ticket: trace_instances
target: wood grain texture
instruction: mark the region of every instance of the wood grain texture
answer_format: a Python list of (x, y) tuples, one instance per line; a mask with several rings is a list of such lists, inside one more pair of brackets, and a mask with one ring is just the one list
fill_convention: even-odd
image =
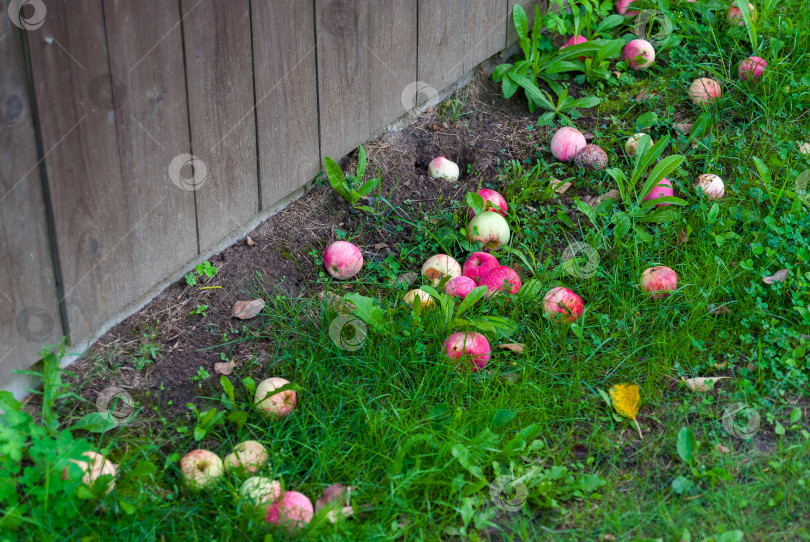
[(536, 10), (536, 6), (540, 6), (542, 12), (546, 12), (549, 4), (548, 0), (508, 0), (507, 46), (514, 44), (518, 41), (518, 36), (513, 23), (512, 15), (513, 7), (517, 4), (521, 5), (524, 9), (529, 19), (529, 30), (531, 31), (535, 16)]
[(179, 3), (159, 0), (142, 0), (136, 3), (126, 0), (103, 0), (109, 51), (109, 62), (112, 75), (123, 83), (127, 98), (120, 101), (116, 98), (116, 126), (124, 191), (120, 195), (125, 201), (126, 213), (119, 218), (127, 224), (127, 237), (131, 244), (131, 251), (120, 255), (129, 258), (135, 270), (135, 296), (127, 300), (135, 299), (172, 272), (184, 266), (198, 254), (194, 188), (205, 189), (201, 179), (192, 187), (187, 181), (194, 176), (189, 167), (170, 175), (171, 165), (186, 162), (190, 150), (185, 73)]
[(464, 34), (465, 38), (464, 57), (464, 73), (470, 71), (477, 65), (506, 47), (506, 0), (466, 0)]
[[(89, 335), (157, 279), (156, 273), (140, 271), (153, 263), (137, 260), (136, 241), (129, 233), (136, 224), (133, 179), (124, 180), (121, 174), (116, 127), (117, 103), (125, 99), (123, 84), (110, 77), (101, 1), (85, 1), (68, 6), (62, 2), (49, 2), (44, 27), (29, 35), (32, 73), (50, 191), (56, 241), (58, 246), (69, 331), (74, 343)], [(118, 87), (114, 102), (112, 87)]]
[(318, 106), (315, 39), (314, 31), (315, 19), (312, 2), (292, 3), (286, 0), (252, 0), (251, 5), (252, 15), (255, 91), (262, 208), (266, 209), (293, 192), (317, 175), (321, 166), (318, 123)]
[(0, 255), (0, 318), (0, 385), (12, 379), (10, 371), (28, 368), (40, 358), (37, 354), (43, 344), (57, 343), (63, 333), (57, 299), (57, 293), (33, 124), (20, 31), (11, 25), (0, 3)]
[(182, 0), (183, 33), (185, 45), (188, 97), (192, 153), (206, 164), (207, 176), (202, 187), (195, 192), (200, 248), (203, 252), (237, 229), (259, 211), (258, 172), (254, 105), (250, 10), (249, 0)]
[(350, 0), (316, 0), (316, 24), (318, 39), (318, 78), (320, 107), (321, 147), (323, 155), (339, 159), (407, 112), (402, 97), (408, 86), (416, 81), (416, 2), (412, 0), (383, 0), (376, 2), (357, 2)]
[[(463, 29), (465, 0), (419, 0), (418, 19), (418, 79), (441, 92), (457, 81), (464, 73), (464, 59), (465, 35)], [(461, 17), (462, 24), (458, 24)]]

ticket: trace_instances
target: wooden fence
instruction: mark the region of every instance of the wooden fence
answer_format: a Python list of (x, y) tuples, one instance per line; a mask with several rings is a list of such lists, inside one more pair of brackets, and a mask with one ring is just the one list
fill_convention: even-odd
[[(482, 61), (516, 41), (510, 15), (514, 0), (0, 0), (0, 225), (0, 385), (10, 380), (9, 371), (31, 367), (42, 344), (57, 342), (64, 335), (79, 345), (139, 304), (153, 288), (232, 235), (244, 231), (256, 216), (294, 193), (318, 174), (324, 156), (340, 158), (405, 115), (421, 100), (449, 88)], [(532, 14), (537, 0), (519, 1)]]

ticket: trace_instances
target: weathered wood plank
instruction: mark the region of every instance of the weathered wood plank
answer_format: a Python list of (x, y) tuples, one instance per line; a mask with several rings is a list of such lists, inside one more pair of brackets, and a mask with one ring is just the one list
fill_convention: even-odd
[(464, 72), (470, 71), (477, 65), (506, 47), (506, 0), (466, 0), (464, 33), (465, 37)]
[(418, 79), (441, 92), (457, 81), (464, 73), (464, 55), (465, 37), (462, 26), (459, 21), (464, 21), (463, 17), (465, 0), (419, 0), (418, 19)]
[[(54, 219), (54, 231), (58, 246), (69, 331), (74, 342), (89, 335), (160, 277), (151, 269), (154, 262), (150, 262), (145, 251), (136, 251), (135, 246), (147, 247), (164, 231), (133, 234), (139, 223), (137, 195), (146, 185), (146, 181), (132, 176), (124, 179), (121, 174), (115, 121), (122, 111), (121, 101), (136, 99), (120, 81), (110, 77), (101, 1), (89, 1), (75, 3), (49, 2), (47, 16), (42, 28), (29, 36), (32, 72)], [(138, 156), (139, 160), (146, 162), (152, 157)]]
[(293, 192), (317, 175), (320, 165), (315, 34), (313, 30), (315, 19), (312, 2), (293, 3), (286, 0), (253, 0), (251, 4), (252, 15), (254, 68), (262, 208), (266, 209)]
[(513, 7), (517, 4), (521, 5), (526, 12), (529, 19), (529, 30), (531, 31), (535, 16), (536, 10), (536, 6), (540, 5), (541, 12), (545, 12), (547, 9), (549, 4), (548, 0), (508, 0), (508, 9), (507, 46), (514, 44), (518, 41), (518, 36), (514, 27), (512, 16)]
[(207, 176), (202, 187), (195, 192), (200, 247), (203, 252), (241, 226), (259, 211), (258, 177), (251, 47), (250, 0), (182, 0), (183, 33), (185, 44), (188, 96), (192, 153), (206, 164)]
[(0, 255), (0, 318), (0, 384), (8, 382), (13, 376), (9, 371), (27, 369), (38, 360), (37, 353), (44, 344), (57, 343), (62, 334), (61, 320), (57, 300), (57, 292), (39, 167), (20, 31), (11, 24), (0, 2)]

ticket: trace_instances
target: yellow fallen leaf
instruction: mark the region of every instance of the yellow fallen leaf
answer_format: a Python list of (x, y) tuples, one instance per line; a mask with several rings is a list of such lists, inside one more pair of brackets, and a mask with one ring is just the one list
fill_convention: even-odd
[(696, 378), (686, 379), (682, 378), (681, 380), (690, 390), (698, 392), (705, 392), (710, 391), (715, 383), (721, 380), (730, 378), (728, 377), (694, 377)]
[(497, 345), (501, 348), (506, 349), (519, 353), (523, 353), (525, 349), (525, 344), (519, 343), (504, 343), (504, 344)]
[(629, 418), (634, 422), (638, 430), (640, 438), (643, 438), (640, 427), (636, 419), (638, 413), (640, 401), (639, 385), (628, 383), (622, 383), (613, 386), (609, 389), (609, 393), (613, 407), (619, 415)]

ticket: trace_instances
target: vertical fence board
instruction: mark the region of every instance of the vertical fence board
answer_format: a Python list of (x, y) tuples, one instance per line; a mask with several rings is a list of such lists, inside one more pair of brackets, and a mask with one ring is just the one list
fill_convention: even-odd
[(464, 73), (472, 69), (478, 64), (505, 48), (506, 42), (506, 0), (466, 0), (464, 33), (465, 37)]
[(464, 74), (464, 33), (459, 22), (463, 17), (465, 0), (419, 0), (418, 29), (418, 79), (441, 92), (457, 81)]
[(195, 193), (200, 246), (203, 252), (249, 220), (259, 210), (256, 143), (251, 45), (250, 9), (249, 0), (182, 0), (183, 32), (185, 47), (192, 154), (206, 163), (207, 175), (202, 186)]
[(546, 11), (549, 4), (548, 0), (508, 0), (508, 7), (507, 46), (514, 44), (518, 41), (518, 36), (513, 24), (512, 13), (514, 6), (519, 4), (524, 8), (529, 20), (529, 30), (531, 31), (535, 16), (536, 11), (535, 7), (539, 5), (542, 12)]
[(251, 2), (252, 16), (255, 91), (262, 207), (267, 208), (296, 190), (317, 174), (320, 169), (316, 59), (314, 28), (315, 22), (312, 2), (308, 1), (294, 4), (286, 0), (255, 0)]
[(159, 277), (140, 268), (149, 268), (153, 262), (136, 260), (132, 251), (133, 240), (127, 233), (136, 225), (130, 214), (132, 182), (125, 182), (121, 175), (115, 122), (117, 113), (113, 99), (101, 2), (90, 0), (69, 5), (63, 2), (49, 2), (44, 26), (29, 36), (33, 80), (53, 211), (55, 236), (58, 245), (69, 331), (73, 340), (88, 336)]
[(129, 255), (135, 269), (139, 295), (195, 257), (198, 251), (194, 195), (194, 189), (205, 185), (194, 185), (194, 175), (200, 169), (180, 165), (188, 164), (190, 147), (181, 23), (178, 2), (158, 0), (103, 0), (109, 51), (109, 61), (112, 75), (122, 82), (122, 93), (127, 94), (118, 107), (116, 123), (126, 208), (125, 220), (129, 226), (128, 233), (132, 248)]
[(0, 2), (0, 255), (0, 318), (0, 383), (11, 380), (10, 370), (29, 369), (42, 345), (58, 342), (62, 332), (42, 187), (20, 33), (17, 28), (11, 25)]

